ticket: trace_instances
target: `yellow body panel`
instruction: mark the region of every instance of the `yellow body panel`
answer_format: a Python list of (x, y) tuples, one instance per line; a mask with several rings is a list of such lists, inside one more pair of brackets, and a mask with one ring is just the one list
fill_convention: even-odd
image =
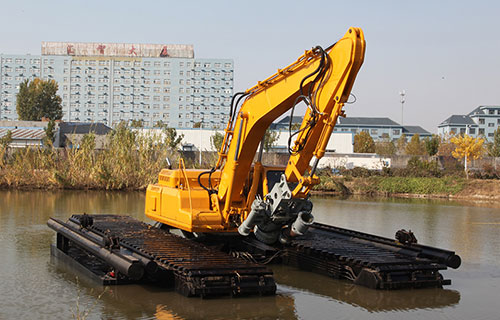
[[(185, 170), (177, 169), (175, 170), (163, 169), (159, 175), (159, 181), (157, 184), (149, 185), (146, 192), (146, 203), (145, 212), (146, 216), (156, 221), (191, 232), (200, 232), (221, 231), (225, 229), (223, 225), (220, 213), (210, 209), (210, 199), (207, 191), (202, 188), (198, 182), (198, 175), (204, 171), (198, 170)], [(212, 183), (217, 183), (221, 172), (214, 172), (212, 175)], [(208, 185), (208, 177), (203, 177), (199, 180)]]

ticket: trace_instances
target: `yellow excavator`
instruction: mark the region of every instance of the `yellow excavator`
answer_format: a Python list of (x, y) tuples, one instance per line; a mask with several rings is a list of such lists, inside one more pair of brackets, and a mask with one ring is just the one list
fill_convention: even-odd
[[(145, 214), (162, 225), (156, 228), (127, 216), (73, 214), (66, 223), (52, 218), (47, 223), (57, 234), (57, 241), (51, 248), (52, 255), (84, 269), (103, 284), (118, 284), (133, 281), (145, 281), (173, 286), (178, 292), (188, 296), (206, 296), (252, 294), (275, 294), (276, 286), (271, 270), (262, 265), (273, 261), (336, 278), (349, 280), (356, 284), (376, 289), (439, 287), (450, 284), (438, 271), (449, 267), (458, 268), (462, 260), (454, 252), (418, 244), (411, 231), (400, 230), (396, 234), (396, 240), (313, 222), (312, 203), (309, 198), (310, 191), (319, 181), (316, 171), (339, 116), (344, 116), (344, 105), (348, 100), (356, 76), (363, 62), (365, 51), (365, 41), (361, 28), (350, 28), (344, 37), (326, 49), (316, 47), (307, 51), (293, 63), (246, 91), (234, 95), (225, 134), (216, 165), (209, 170), (186, 169), (181, 158), (177, 169), (162, 169), (157, 183), (147, 186)], [(290, 123), (288, 148), (290, 156), (285, 167), (262, 165), (263, 137), (273, 121), (288, 111), (293, 114), (299, 104), (307, 107), (301, 126), (293, 132)], [(177, 236), (171, 229), (180, 229), (186, 238), (198, 237), (194, 241)]]
[[(169, 227), (177, 228), (190, 233), (237, 233), (246, 236), (253, 232), (260, 241), (269, 244), (279, 241), (285, 243), (292, 237), (304, 234), (313, 222), (312, 204), (309, 198), (310, 191), (320, 180), (315, 173), (339, 116), (344, 116), (344, 105), (348, 99), (357, 74), (363, 62), (365, 53), (365, 40), (361, 28), (351, 27), (339, 41), (324, 49), (318, 46), (308, 50), (294, 62), (253, 87), (233, 96), (227, 127), (216, 165), (211, 170), (186, 169), (181, 158), (178, 169), (163, 169), (159, 175), (158, 183), (149, 185), (147, 189), (145, 212), (146, 216)], [(263, 137), (273, 121), (290, 110), (292, 114), (298, 104), (306, 105), (307, 109), (300, 128), (293, 133), (291, 127), (288, 145), (290, 156), (286, 167), (271, 167), (262, 165)]]

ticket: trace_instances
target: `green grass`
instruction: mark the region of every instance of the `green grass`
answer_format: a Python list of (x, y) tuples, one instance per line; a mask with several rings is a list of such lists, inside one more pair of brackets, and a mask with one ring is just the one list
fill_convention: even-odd
[(365, 185), (366, 191), (377, 192), (391, 193), (395, 194), (399, 193), (420, 194), (455, 194), (464, 188), (465, 181), (463, 178), (451, 177), (444, 177), (440, 178), (432, 177), (371, 177), (367, 179), (367, 184)]

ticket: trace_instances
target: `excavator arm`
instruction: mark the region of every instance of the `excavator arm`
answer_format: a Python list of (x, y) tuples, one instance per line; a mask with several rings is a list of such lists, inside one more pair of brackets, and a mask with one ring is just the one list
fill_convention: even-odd
[(285, 173), (287, 182), (297, 184), (293, 191), (293, 196), (305, 197), (314, 183), (313, 172), (306, 176), (312, 156), (316, 158), (314, 168), (318, 160), (322, 157), (338, 116), (343, 114), (342, 107), (348, 98), (356, 76), (362, 64), (365, 51), (365, 42), (362, 30), (358, 28), (350, 28), (343, 38), (325, 50), (317, 47), (307, 51), (297, 61), (246, 91), (247, 97), (236, 116), (234, 125), (227, 126), (225, 142), (231, 140), (231, 143), (223, 144), (221, 155), (226, 161), (221, 177), (218, 192), (218, 200), (224, 204), (224, 216), (229, 215), (233, 210), (241, 208), (245, 202), (241, 194), (258, 147), (271, 123), (301, 101), (307, 102), (308, 108), (297, 136)]

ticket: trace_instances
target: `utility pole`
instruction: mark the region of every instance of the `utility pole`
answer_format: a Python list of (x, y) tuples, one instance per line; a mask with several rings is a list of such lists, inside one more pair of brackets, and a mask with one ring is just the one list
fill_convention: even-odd
[(405, 98), (406, 95), (405, 90), (401, 90), (399, 94), (401, 98), (400, 102), (401, 104), (401, 126), (405, 125), (404, 124), (404, 117), (403, 117)]
[(203, 132), (203, 122), (204, 118), (203, 117), (203, 113), (202, 116), (200, 124), (200, 139), (199, 156), (199, 163), (201, 169), (202, 161), (202, 149)]

